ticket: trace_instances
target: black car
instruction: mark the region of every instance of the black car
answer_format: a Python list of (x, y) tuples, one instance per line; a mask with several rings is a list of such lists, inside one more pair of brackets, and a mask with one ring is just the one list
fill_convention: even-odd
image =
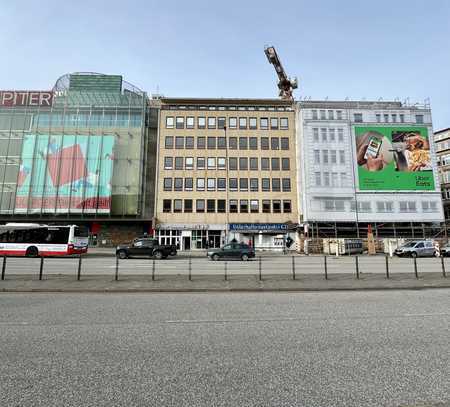
[(117, 246), (116, 251), (116, 256), (122, 259), (124, 259), (135, 256), (145, 256), (154, 257), (157, 259), (164, 259), (171, 255), (176, 255), (176, 249), (171, 245), (160, 245), (158, 240), (149, 238), (140, 238), (135, 240), (130, 244), (125, 244)]
[(214, 249), (208, 250), (207, 255), (210, 259), (216, 261), (222, 258), (225, 259), (240, 259), (246, 261), (250, 259), (255, 257), (255, 252), (253, 248), (246, 244), (240, 243), (230, 243), (219, 249)]

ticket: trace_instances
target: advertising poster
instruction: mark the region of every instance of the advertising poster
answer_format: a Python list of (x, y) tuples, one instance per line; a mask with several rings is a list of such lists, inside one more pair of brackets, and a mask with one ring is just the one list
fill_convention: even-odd
[(373, 127), (355, 127), (357, 168), (360, 190), (407, 190), (411, 191), (434, 190), (435, 186), (430, 153), (430, 143), (427, 128), (421, 127), (401, 127), (375, 126)]
[(113, 167), (114, 136), (60, 135), (30, 135), (24, 136), (16, 199), (16, 213), (31, 211), (53, 213), (81, 212), (88, 213), (109, 213), (111, 206), (111, 182)]

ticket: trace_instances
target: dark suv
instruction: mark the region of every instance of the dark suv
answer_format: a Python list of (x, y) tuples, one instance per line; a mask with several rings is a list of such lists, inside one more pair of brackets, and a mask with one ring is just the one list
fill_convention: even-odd
[(255, 252), (253, 248), (246, 244), (240, 243), (230, 243), (219, 249), (211, 249), (207, 251), (207, 256), (212, 260), (216, 261), (221, 258), (226, 259), (240, 259), (246, 261), (251, 258), (255, 258)]
[(164, 259), (171, 255), (176, 255), (176, 249), (171, 245), (159, 245), (158, 240), (149, 238), (140, 238), (135, 240), (130, 244), (125, 244), (117, 246), (116, 251), (116, 256), (122, 259), (124, 259), (135, 256), (145, 256), (154, 257), (157, 259)]

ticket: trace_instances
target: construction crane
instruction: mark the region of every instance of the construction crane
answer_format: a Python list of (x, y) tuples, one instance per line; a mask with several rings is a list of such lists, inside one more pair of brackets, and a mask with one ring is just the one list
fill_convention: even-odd
[(279, 91), (279, 96), (284, 100), (294, 100), (293, 95), (293, 90), (298, 87), (298, 82), (296, 77), (292, 79), (287, 76), (275, 49), (276, 48), (272, 46), (265, 47), (264, 51), (268, 60), (270, 64), (273, 64), (279, 79), (278, 85)]

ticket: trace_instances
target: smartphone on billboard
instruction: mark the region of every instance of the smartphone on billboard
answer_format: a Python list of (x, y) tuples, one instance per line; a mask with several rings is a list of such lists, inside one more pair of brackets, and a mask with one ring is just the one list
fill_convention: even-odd
[(382, 141), (378, 138), (374, 136), (371, 136), (369, 140), (368, 146), (365, 153), (364, 157), (366, 160), (370, 157), (375, 159), (378, 155), (381, 147)]

